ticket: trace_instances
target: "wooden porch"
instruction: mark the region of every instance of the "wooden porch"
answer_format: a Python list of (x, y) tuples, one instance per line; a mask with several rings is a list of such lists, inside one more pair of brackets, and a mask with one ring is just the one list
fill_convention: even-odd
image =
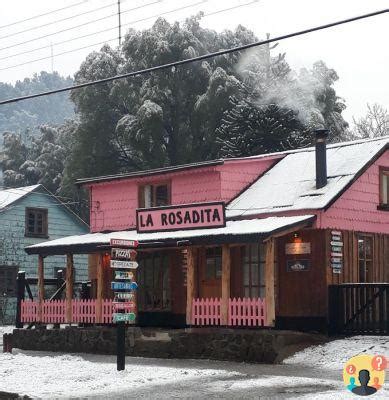
[[(242, 265), (237, 256), (246, 244), (224, 244), (217, 246), (221, 253), (221, 274), (214, 289), (221, 296), (212, 298), (201, 296), (207, 293), (201, 287), (206, 283), (199, 281), (204, 270), (204, 259), (200, 259), (200, 255), (205, 253), (207, 249), (216, 248), (216, 245), (169, 249), (162, 250), (168, 255), (169, 309), (161, 310), (143, 308), (143, 314), (152, 316), (156, 311), (169, 318), (168, 311), (181, 315), (187, 326), (228, 326), (235, 327), (248, 326), (253, 327), (274, 326), (275, 315), (274, 300), (274, 274), (275, 270), (274, 251), (274, 239), (269, 239), (260, 249), (265, 252), (265, 261), (264, 275), (261, 279), (265, 282), (265, 296), (244, 296), (243, 292), (232, 291), (232, 278), (241, 273)], [(19, 314), (19, 328), (25, 323), (58, 324), (112, 324), (113, 294), (110, 287), (113, 271), (109, 266), (110, 256), (106, 251), (90, 254), (89, 277), (92, 283), (91, 299), (76, 299), (74, 291), (74, 266), (72, 254), (67, 254), (67, 258), (64, 288), (64, 296), (49, 299), (45, 298), (45, 280), (44, 271), (45, 257), (39, 254), (37, 285), (37, 299), (24, 300), (24, 288), (20, 289)], [(161, 254), (161, 249), (148, 249), (139, 251), (146, 258), (153, 254)], [(146, 268), (148, 264), (144, 263), (142, 268)], [(145, 294), (141, 292), (141, 296), (145, 297)], [(259, 270), (259, 259), (257, 267)]]

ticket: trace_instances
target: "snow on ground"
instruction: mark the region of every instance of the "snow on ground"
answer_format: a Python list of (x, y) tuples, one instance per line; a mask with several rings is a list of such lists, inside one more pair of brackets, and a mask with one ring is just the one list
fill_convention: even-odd
[[(350, 393), (344, 388), (341, 373), (344, 361), (351, 356), (362, 353), (379, 353), (389, 356), (389, 337), (356, 337), (329, 342), (322, 346), (313, 346), (288, 358), (283, 365), (267, 365), (201, 360), (182, 360), (154, 359), (126, 357), (126, 371), (116, 372), (116, 358), (112, 356), (21, 351), (15, 349), (13, 354), (5, 353), (0, 355), (0, 391), (25, 394), (35, 398), (53, 399), (58, 398), (127, 399), (232, 399), (301, 399), (350, 399)], [(385, 388), (374, 395), (374, 399), (389, 399), (389, 389)]]
[(389, 359), (389, 336), (355, 336), (343, 339), (331, 341), (321, 345), (309, 347), (302, 351), (297, 353), (284, 361), (284, 364), (302, 365), (332, 369), (341, 369), (346, 361), (352, 357), (361, 354), (386, 355)]

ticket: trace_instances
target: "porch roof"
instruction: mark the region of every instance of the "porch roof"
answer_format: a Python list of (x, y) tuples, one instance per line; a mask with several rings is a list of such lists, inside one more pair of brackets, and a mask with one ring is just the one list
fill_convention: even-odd
[(133, 240), (139, 241), (139, 248), (156, 248), (186, 246), (200, 244), (234, 243), (248, 241), (255, 239), (264, 239), (277, 233), (294, 228), (298, 229), (310, 225), (316, 216), (312, 215), (303, 215), (301, 216), (277, 217), (271, 217), (260, 219), (255, 219), (232, 221), (227, 221), (226, 226), (221, 228), (186, 230), (167, 232), (143, 233), (137, 233), (136, 230), (122, 231), (118, 231), (106, 233), (93, 233), (81, 235), (70, 236), (33, 245), (26, 247), (25, 251), (29, 254), (54, 255), (72, 253), (84, 254), (104, 249), (109, 247), (111, 238)]

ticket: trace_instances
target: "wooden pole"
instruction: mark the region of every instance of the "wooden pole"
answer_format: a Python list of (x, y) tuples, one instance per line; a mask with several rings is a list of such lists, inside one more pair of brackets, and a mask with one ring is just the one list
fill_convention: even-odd
[(103, 260), (103, 254), (99, 253), (97, 257), (97, 289), (96, 298), (97, 302), (96, 307), (96, 322), (101, 324), (102, 320), (102, 304), (104, 292), (104, 281)]
[(223, 244), (222, 249), (222, 289), (221, 312), (221, 325), (228, 325), (228, 305), (230, 297), (231, 263), (231, 259), (230, 246), (227, 244)]
[(71, 254), (67, 254), (66, 281), (66, 322), (71, 324), (72, 320), (72, 310), (73, 288), (74, 276), (73, 255)]
[(266, 312), (266, 326), (274, 327), (275, 323), (275, 246), (275, 242), (274, 238), (270, 238), (266, 243), (265, 248), (265, 252), (266, 256), (265, 261), (265, 290)]
[(38, 319), (37, 323), (42, 321), (42, 313), (43, 303), (45, 295), (44, 278), (44, 258), (41, 254), (38, 257)]
[(19, 271), (17, 277), (17, 299), (16, 318), (15, 327), (18, 328), (23, 328), (23, 323), (21, 320), (21, 303), (25, 298), (25, 271)]
[(191, 326), (192, 322), (192, 304), (195, 297), (195, 284), (196, 276), (195, 272), (196, 254), (195, 256), (196, 249), (190, 246), (187, 250), (187, 293), (186, 316), (186, 324)]

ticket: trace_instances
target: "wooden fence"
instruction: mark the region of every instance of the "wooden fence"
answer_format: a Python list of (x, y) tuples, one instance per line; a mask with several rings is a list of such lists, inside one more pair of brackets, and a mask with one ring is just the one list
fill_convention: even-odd
[[(265, 326), (266, 316), (265, 299), (256, 298), (252, 299), (248, 298), (237, 298), (229, 299), (228, 310), (228, 326), (246, 326), (250, 327), (259, 326)], [(192, 307), (192, 325), (203, 326), (212, 325), (216, 326), (221, 325), (221, 298), (197, 298), (193, 300)]]
[(373, 334), (385, 335), (389, 334), (389, 283), (349, 283), (351, 284), (329, 285), (329, 334), (344, 334), (348, 335), (363, 334), (375, 335)]
[(97, 299), (85, 299), (81, 300), (77, 299), (73, 299), (71, 304), (72, 316), (71, 321), (66, 321), (66, 300), (44, 300), (42, 304), (42, 317), (39, 319), (39, 304), (37, 301), (29, 300), (21, 300), (21, 321), (25, 323), (37, 322), (50, 323), (67, 323), (103, 323), (107, 324), (112, 323), (113, 304), (113, 300), (109, 299), (103, 300), (101, 305), (102, 309), (101, 316), (101, 321), (97, 321), (97, 308), (99, 305)]

